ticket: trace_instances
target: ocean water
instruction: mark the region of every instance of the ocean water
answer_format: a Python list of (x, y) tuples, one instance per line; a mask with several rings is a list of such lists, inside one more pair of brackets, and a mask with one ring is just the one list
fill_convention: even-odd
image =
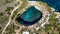
[(60, 0), (41, 0), (42, 2), (46, 2), (49, 6), (54, 8), (56, 12), (59, 12), (60, 10)]
[(47, 3), (50, 7), (54, 8), (56, 12), (60, 12), (60, 0), (28, 0), (31, 1), (41, 1)]
[(37, 9), (33, 6), (30, 7), (22, 14), (17, 18), (16, 18), (19, 23), (24, 25), (27, 26), (32, 25), (38, 22), (42, 17), (42, 12)]

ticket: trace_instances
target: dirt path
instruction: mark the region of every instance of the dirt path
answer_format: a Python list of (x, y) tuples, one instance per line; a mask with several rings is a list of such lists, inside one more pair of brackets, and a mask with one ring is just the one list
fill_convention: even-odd
[(2, 32), (2, 34), (4, 34), (5, 31), (8, 26), (11, 22), (11, 17), (13, 16), (13, 12), (17, 10), (15, 9), (18, 9), (20, 7), (21, 3), (20, 1), (20, 4), (11, 11), (11, 14), (8, 22), (4, 28)]

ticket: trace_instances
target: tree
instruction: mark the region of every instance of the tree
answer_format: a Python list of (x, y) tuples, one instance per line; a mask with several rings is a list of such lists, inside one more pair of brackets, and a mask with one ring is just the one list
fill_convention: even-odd
[(3, 16), (3, 13), (1, 11), (0, 16)]

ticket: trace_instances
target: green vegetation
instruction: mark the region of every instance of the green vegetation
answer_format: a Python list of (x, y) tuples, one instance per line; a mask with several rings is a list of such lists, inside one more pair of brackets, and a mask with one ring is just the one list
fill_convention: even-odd
[(4, 26), (5, 26), (8, 21), (8, 17), (5, 13), (1, 12), (0, 13), (0, 34), (1, 34), (2, 31)]
[(8, 7), (4, 10), (6, 11), (10, 11), (14, 9), (14, 7)]
[[(60, 29), (60, 24), (57, 18), (55, 18), (56, 16), (56, 14), (52, 12), (51, 11), (51, 15), (49, 20), (49, 24), (46, 24), (45, 27), (45, 31), (50, 34), (59, 34), (60, 30), (59, 27)], [(58, 31), (58, 29), (59, 29), (59, 30)]]
[(4, 13), (0, 12), (0, 16), (3, 16), (3, 14)]
[[(6, 32), (7, 34), (15, 34), (15, 30), (18, 30), (19, 28), (19, 27), (13, 24), (11, 24), (7, 27)], [(9, 32), (7, 32), (7, 31), (8, 31)]]
[(15, 8), (13, 7), (8, 7), (4, 10), (8, 12), (9, 12)]
[(15, 8), (13, 7), (7, 7), (5, 10), (6, 13), (10, 15), (12, 10)]
[(0, 25), (0, 34), (2, 31), (2, 27)]
[(8, 22), (8, 17), (5, 15), (4, 15), (0, 17), (0, 24), (5, 23), (6, 23), (7, 20)]
[(14, 0), (5, 0), (5, 3), (10, 3)]
[(41, 1), (39, 1), (39, 4), (44, 5), (45, 3)]
[(0, 29), (0, 34), (2, 32)]
[(14, 25), (10, 25), (12, 26), (7, 27), (7, 30), (9, 30), (9, 33), (7, 34), (13, 34), (14, 32)]
[(41, 5), (43, 5), (47, 8), (50, 8), (48, 4), (41, 1), (37, 2)]
[[(48, 8), (49, 13), (51, 14), (50, 17), (49, 21), (47, 22), (50, 24), (46, 24), (45, 27), (46, 28), (41, 28), (37, 31), (35, 32), (37, 33), (41, 34), (39, 33), (43, 34), (44, 31), (44, 34), (60, 34), (60, 25), (59, 20), (56, 18), (56, 14), (52, 11), (51, 10), (49, 6), (45, 3), (40, 1), (39, 4), (43, 5), (47, 8)], [(43, 32), (42, 33), (42, 31), (43, 31)]]
[(16, 14), (24, 8), (25, 8), (27, 4), (27, 0), (22, 0), (22, 4), (21, 5), (14, 13), (12, 17), (12, 20), (14, 18)]
[(56, 14), (53, 12), (51, 12), (51, 15), (49, 21), (51, 23), (59, 22), (58, 21), (56, 18)]

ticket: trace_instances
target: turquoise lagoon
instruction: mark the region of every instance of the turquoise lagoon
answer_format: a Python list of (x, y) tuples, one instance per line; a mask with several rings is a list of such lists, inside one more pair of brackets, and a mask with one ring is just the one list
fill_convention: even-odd
[(19, 23), (24, 25), (27, 26), (32, 25), (38, 22), (42, 17), (42, 12), (34, 7), (35, 6), (32, 6), (30, 7), (23, 13), (18, 17), (16, 18)]

